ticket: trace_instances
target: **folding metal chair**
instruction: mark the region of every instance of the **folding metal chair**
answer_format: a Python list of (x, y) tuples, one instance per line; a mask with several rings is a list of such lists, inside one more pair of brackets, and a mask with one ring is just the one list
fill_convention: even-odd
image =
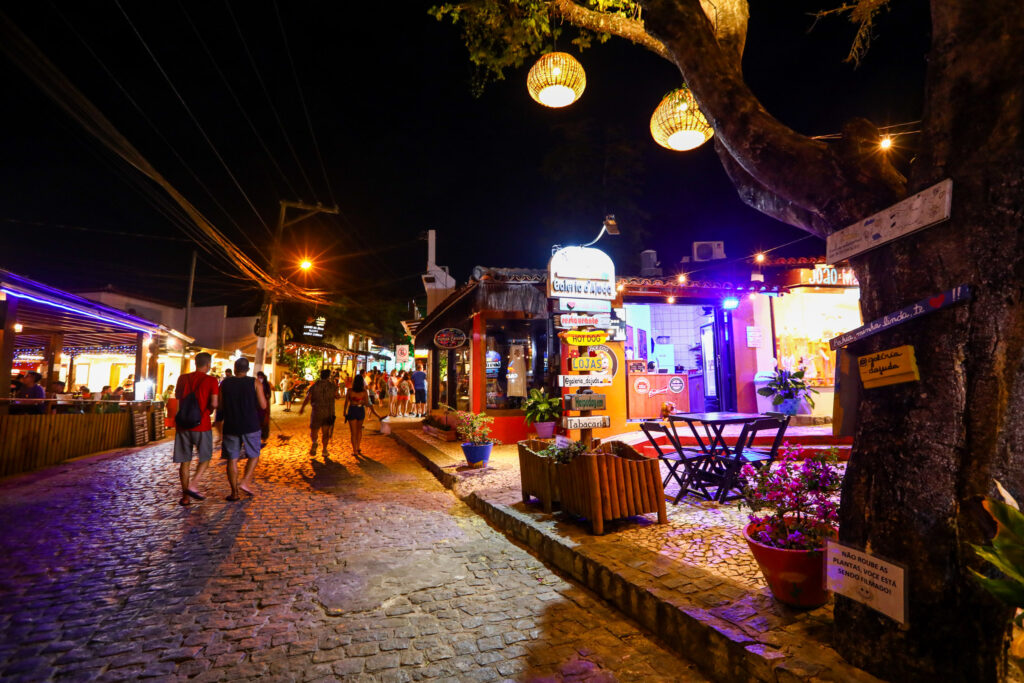
[[(727, 456), (719, 455), (714, 456), (715, 460), (708, 472), (709, 479), (713, 479), (718, 485), (716, 499), (720, 502), (726, 502), (742, 497), (743, 478), (739, 475), (743, 465), (750, 464), (757, 468), (769, 466), (776, 458), (792, 416), (769, 412), (765, 417), (755, 420), (744, 425), (738, 440), (733, 449), (733, 453)], [(776, 429), (776, 433), (770, 448), (758, 448), (753, 446), (757, 433)]]
[[(702, 465), (710, 459), (700, 448), (683, 448), (675, 431), (655, 422), (641, 423), (641, 428), (648, 438), (658, 455), (659, 460), (665, 463), (668, 473), (662, 484), (667, 487), (669, 480), (677, 481), (680, 490), (672, 502), (676, 505), (688, 492), (701, 496), (706, 500), (712, 500), (713, 496), (707, 489), (706, 482), (702, 476)], [(663, 450), (663, 445), (657, 441), (658, 435), (665, 435), (670, 447)]]

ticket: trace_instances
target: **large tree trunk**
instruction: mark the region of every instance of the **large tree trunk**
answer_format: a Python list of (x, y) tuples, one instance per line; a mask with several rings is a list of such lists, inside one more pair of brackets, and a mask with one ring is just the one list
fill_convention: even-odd
[(954, 182), (951, 220), (853, 260), (861, 283), (861, 306), (866, 322), (961, 283), (972, 286), (976, 297), (969, 304), (933, 313), (851, 346), (856, 356), (908, 343), (915, 346), (921, 381), (863, 391), (854, 451), (844, 483), (840, 539), (906, 565), (909, 591), (908, 627), (903, 627), (860, 604), (837, 596), (835, 640), (846, 659), (888, 680), (994, 681), (1005, 677), (1010, 610), (985, 593), (968, 574), (967, 566), (980, 566), (968, 544), (984, 541), (967, 510), (972, 497), (992, 494), (995, 477), (1014, 493), (1024, 494), (1024, 94), (1024, 53), (1018, 41), (1024, 30), (1020, 0), (936, 0), (932, 3), (933, 47), (930, 57), (924, 129), (909, 188), (914, 193), (948, 176)]

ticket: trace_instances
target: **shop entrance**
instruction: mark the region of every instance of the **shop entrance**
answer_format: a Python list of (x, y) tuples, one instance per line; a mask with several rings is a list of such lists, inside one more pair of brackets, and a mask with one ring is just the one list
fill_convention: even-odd
[(691, 300), (684, 303), (625, 303), (626, 335), (624, 351), (627, 362), (627, 392), (628, 418), (632, 420), (659, 418), (664, 404), (677, 411), (699, 412), (717, 410), (734, 410), (736, 403), (735, 373), (730, 328), (730, 314), (712, 302), (706, 303)]

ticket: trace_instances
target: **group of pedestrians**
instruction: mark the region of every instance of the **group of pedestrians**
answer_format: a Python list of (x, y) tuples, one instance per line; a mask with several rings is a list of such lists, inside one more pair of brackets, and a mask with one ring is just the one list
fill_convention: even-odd
[[(179, 503), (184, 506), (206, 498), (194, 488), (207, 469), (213, 453), (213, 424), (222, 424), (221, 458), (227, 461), (227, 476), (230, 489), (229, 501), (240, 501), (243, 494), (254, 495), (251, 486), (261, 451), (269, 437), (271, 385), (262, 371), (254, 378), (248, 376), (250, 362), (244, 357), (235, 361), (233, 373), (226, 372), (221, 383), (210, 372), (212, 358), (209, 353), (200, 353), (195, 356), (196, 371), (179, 376), (174, 394), (179, 403), (173, 460), (178, 463), (182, 492)], [(336, 402), (344, 397), (342, 414), (349, 427), (353, 455), (358, 458), (365, 457), (360, 447), (368, 411), (383, 424), (391, 416), (424, 416), (426, 412), (426, 374), (421, 363), (414, 372), (386, 372), (374, 369), (367, 373), (358, 372), (351, 378), (333, 375), (330, 370), (322, 370), (318, 379), (308, 387), (298, 411), (300, 415), (310, 406), (310, 457), (320, 453), (326, 460), (336, 421)], [(287, 373), (279, 385), (284, 392), (285, 412), (290, 412), (294, 380)], [(374, 407), (384, 405), (384, 397), (388, 398), (387, 415), (379, 415)], [(198, 457), (198, 465), (192, 474), (191, 463), (193, 457)], [(244, 470), (239, 473), (239, 461), (246, 458)]]
[[(265, 377), (248, 377), (249, 361), (245, 357), (235, 360), (233, 373), (221, 382), (209, 374), (212, 360), (210, 353), (202, 352), (195, 356), (196, 371), (179, 376), (175, 389), (178, 406), (173, 461), (178, 464), (182, 493), (179, 503), (184, 506), (206, 498), (195, 489), (195, 484), (205, 473), (213, 454), (212, 415), (217, 415), (222, 424), (221, 458), (227, 461), (227, 476), (230, 489), (229, 501), (240, 501), (243, 494), (254, 495), (251, 485), (264, 440), (264, 423), (269, 421), (268, 383)], [(238, 462), (243, 456), (247, 460), (243, 473), (239, 478)], [(194, 456), (199, 458), (195, 473), (191, 473), (191, 461)]]

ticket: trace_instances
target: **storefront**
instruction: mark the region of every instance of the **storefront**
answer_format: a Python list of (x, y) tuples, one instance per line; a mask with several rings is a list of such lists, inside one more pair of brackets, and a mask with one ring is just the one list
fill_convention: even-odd
[(527, 437), (529, 431), (522, 405), (530, 389), (546, 387), (548, 359), (551, 355), (547, 299), (544, 293), (545, 271), (477, 268), (470, 283), (456, 290), (416, 327), (415, 348), (428, 350), (428, 390), (431, 408), (443, 404), (459, 409), (485, 413), (494, 418), (492, 436), (504, 442), (514, 442)]
[(812, 259), (802, 259), (800, 264), (780, 260), (775, 266), (778, 270), (773, 279), (782, 287), (783, 294), (773, 302), (775, 356), (780, 367), (790, 370), (805, 368), (805, 380), (818, 391), (812, 414), (817, 417), (832, 417), (837, 355), (830, 347), (829, 340), (862, 325), (859, 301), (859, 283), (851, 268), (830, 266)]

